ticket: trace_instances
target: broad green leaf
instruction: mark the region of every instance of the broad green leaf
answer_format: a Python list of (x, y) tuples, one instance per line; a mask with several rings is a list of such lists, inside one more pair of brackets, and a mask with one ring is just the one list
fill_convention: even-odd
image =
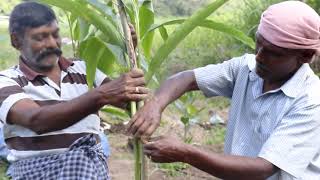
[(93, 87), (93, 83), (95, 78), (96, 70), (97, 67), (103, 72), (108, 75), (113, 73), (113, 66), (115, 61), (115, 57), (114, 56), (106, 44), (96, 37), (92, 36), (80, 44), (80, 57), (85, 60), (86, 64), (87, 78), (88, 85), (91, 89)]
[(206, 7), (201, 9), (192, 15), (189, 19), (184, 22), (174, 31), (157, 51), (152, 59), (152, 60), (149, 66), (149, 69), (146, 75), (146, 80), (148, 83), (154, 74), (159, 68), (163, 62), (168, 56), (177, 46), (188, 34), (192, 31), (204, 20), (211, 14), (229, 0), (217, 0), (212, 3), (208, 4)]
[[(75, 16), (77, 15), (70, 13), (66, 13), (71, 15), (69, 15), (71, 23), (72, 24), (74, 24), (76, 21), (78, 17), (79, 16)], [(65, 12), (67, 12), (66, 10)]]
[(187, 105), (186, 109), (187, 107), (187, 113), (191, 116), (196, 116), (198, 112), (198, 110), (194, 105), (191, 104)]
[[(140, 37), (144, 37), (145, 34), (151, 26), (152, 25), (154, 24), (154, 12), (152, 4), (153, 3), (149, 0), (145, 0), (141, 5), (139, 11), (139, 17)], [(153, 31), (152, 33), (148, 33), (144, 39), (142, 40), (142, 44), (144, 55), (148, 58), (152, 57), (151, 56), (151, 51), (154, 35)]]
[(106, 15), (112, 16), (113, 14), (112, 10), (108, 5), (103, 3), (98, 0), (87, 0), (87, 2), (92, 6), (96, 8), (94, 9), (97, 9), (101, 14)]
[[(223, 23), (216, 22), (212, 20), (208, 20), (208, 19), (203, 21), (198, 25), (201, 27), (210, 28), (208, 29), (219, 31), (227, 34), (234, 37), (235, 38), (247, 45), (251, 48), (253, 49), (255, 48), (255, 44), (253, 40), (251, 38), (241, 31), (231, 26), (223, 24)], [(158, 25), (154, 25), (147, 31), (150, 32), (151, 32), (155, 30), (155, 29), (159, 29), (159, 31), (164, 27), (168, 25), (174, 25), (183, 23), (186, 19), (175, 19), (177, 20), (172, 20)]]
[(84, 20), (88, 22), (86, 23), (92, 24), (98, 29), (102, 31), (104, 34), (110, 38), (110, 43), (123, 47), (125, 47), (124, 44), (123, 40), (119, 31), (114, 25), (114, 23), (100, 15), (97, 11), (93, 10), (93, 8), (88, 8), (87, 6), (83, 6), (82, 4), (77, 1), (67, 0), (38, 0), (41, 2), (49, 4), (60, 8), (82, 18)]
[(130, 119), (129, 113), (126, 111), (122, 109), (112, 106), (105, 106), (105, 107), (101, 109), (101, 111), (111, 114), (115, 116), (117, 116), (121, 118), (122, 119)]
[(160, 34), (164, 41), (166, 41), (168, 38), (168, 33), (165, 27), (164, 26), (160, 26), (159, 29)]
[(80, 34), (80, 29), (78, 21), (75, 21), (74, 25), (73, 26), (73, 31), (72, 29), (73, 36), (72, 37), (74, 41), (79, 40)]
[(185, 116), (182, 116), (180, 119), (183, 124), (186, 125), (189, 123), (190, 118)]
[(113, 12), (112, 7), (111, 7), (106, 4), (99, 2), (101, 1), (95, 0), (87, 0), (88, 3), (97, 10), (104, 16), (116, 27), (117, 27), (117, 23), (116, 25), (117, 18), (115, 13)]
[(89, 33), (89, 31), (90, 25), (83, 20), (82, 18), (78, 18), (78, 24), (77, 22), (79, 29), (79, 35), (78, 39), (79, 41), (83, 41), (86, 38)]
[(90, 25), (83, 20), (82, 18), (78, 18), (75, 22), (74, 25), (75, 23), (73, 30), (73, 39), (79, 41), (80, 41), (84, 40), (87, 36), (89, 32)]
[[(96, 70), (97, 66), (99, 62), (99, 56), (102, 56), (103, 52), (103, 48), (101, 48), (100, 44), (97, 43), (98, 39), (94, 37), (93, 37), (84, 42), (86, 43), (83, 51), (80, 52), (80, 58), (84, 59), (86, 63), (86, 66), (87, 80), (89, 88), (92, 88), (94, 83), (93, 83), (95, 78)], [(92, 51), (92, 48), (96, 49), (94, 50), (96, 51)]]
[(135, 25), (135, 20), (134, 5), (131, 3), (127, 3), (129, 4), (125, 4), (125, 9), (127, 14), (130, 19), (130, 22), (133, 23), (134, 27)]

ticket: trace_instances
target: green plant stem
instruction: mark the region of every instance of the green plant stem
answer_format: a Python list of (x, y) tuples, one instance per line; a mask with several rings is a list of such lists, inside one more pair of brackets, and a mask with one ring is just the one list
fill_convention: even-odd
[[(127, 14), (126, 14), (124, 5), (122, 1), (123, 0), (118, 0), (118, 4), (120, 17), (124, 35), (126, 47), (130, 62), (131, 67), (129, 68), (134, 68), (138, 67), (137, 58), (136, 53), (134, 49), (133, 42), (131, 35), (131, 32), (129, 28), (128, 23)], [(146, 179), (145, 168), (145, 163), (143, 152), (143, 146), (141, 141), (140, 138), (136, 137), (134, 139), (134, 146), (135, 166), (135, 180), (142, 180)], [(137, 103), (135, 102), (131, 102), (131, 117), (136, 113), (137, 109)]]

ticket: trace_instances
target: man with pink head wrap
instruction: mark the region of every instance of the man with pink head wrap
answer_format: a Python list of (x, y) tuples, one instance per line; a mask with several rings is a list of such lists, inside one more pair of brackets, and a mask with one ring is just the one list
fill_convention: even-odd
[(260, 24), (258, 28), (258, 32), (268, 41), (274, 45), (285, 48), (292, 49), (314, 49), (320, 55), (320, 20), (319, 16), (312, 8), (305, 4), (301, 2), (293, 1), (287, 1), (270, 7), (262, 14)]
[(224, 96), (231, 99), (231, 103), (224, 148), (225, 154), (210, 153), (196, 147), (182, 143), (175, 138), (168, 136), (162, 137), (145, 144), (144, 149), (146, 155), (156, 162), (184, 162), (222, 179), (251, 180), (261, 179), (276, 180), (320, 180), (320, 81), (308, 64), (320, 50), (320, 17), (314, 10), (304, 3), (297, 1), (286, 1), (271, 6), (263, 13), (256, 37), (256, 54), (247, 54), (224, 62), (179, 73), (171, 77), (162, 84), (155, 94), (133, 118), (129, 124), (129, 132), (138, 136), (149, 136), (159, 124), (161, 115), (166, 106), (188, 91), (201, 90), (207, 97), (218, 96)]

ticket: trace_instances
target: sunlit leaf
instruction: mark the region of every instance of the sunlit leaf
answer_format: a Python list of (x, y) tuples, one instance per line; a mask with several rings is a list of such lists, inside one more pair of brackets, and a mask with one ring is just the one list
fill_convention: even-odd
[(121, 118), (128, 119), (130, 118), (129, 113), (126, 111), (122, 109), (112, 106), (106, 106), (104, 107), (100, 110), (106, 113), (110, 113), (109, 114), (117, 116)]
[(124, 47), (124, 43), (120, 33), (118, 29), (113, 25), (116, 24), (109, 19), (105, 18), (98, 13), (94, 10), (93, 9), (83, 5), (79, 2), (78, 1), (66, 0), (60, 1), (62, 0), (38, 0), (41, 2), (49, 4), (60, 8), (66, 11), (70, 12), (76, 16), (80, 17), (88, 23), (93, 25), (100, 30), (107, 36), (110, 38), (109, 44), (110, 43), (123, 47)]
[(211, 14), (229, 0), (217, 0), (212, 3), (209, 4), (205, 7), (195, 13), (187, 20), (180, 25), (168, 38), (164, 43), (157, 51), (152, 59), (151, 64), (150, 62), (148, 73), (147, 71), (146, 78), (147, 82), (151, 79), (154, 74), (159, 68), (163, 62), (168, 56), (178, 45), (189, 33), (193, 30), (204, 20)]
[(142, 3), (139, 10), (139, 17), (140, 37), (143, 37), (142, 44), (143, 50), (146, 57), (149, 58), (151, 57), (151, 51), (154, 35), (154, 33), (152, 32), (147, 34), (144, 38), (145, 34), (148, 30), (154, 23), (154, 12), (153, 8), (152, 3), (150, 0), (146, 0), (142, 2)]

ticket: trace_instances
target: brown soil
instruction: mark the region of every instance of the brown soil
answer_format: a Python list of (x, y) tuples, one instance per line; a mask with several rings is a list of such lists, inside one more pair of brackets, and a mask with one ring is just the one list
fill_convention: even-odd
[[(133, 154), (131, 149), (128, 143), (128, 137), (121, 133), (124, 127), (118, 126), (113, 126), (109, 135), (109, 140), (111, 147), (111, 156), (109, 159), (109, 163), (110, 173), (113, 180), (130, 180), (134, 179), (134, 167)], [(170, 176), (167, 172), (159, 167), (159, 165), (148, 160), (148, 170), (149, 180), (216, 180), (218, 179), (202, 171), (197, 169), (187, 165), (187, 168), (179, 171), (174, 176)], [(206, 145), (205, 140), (211, 136), (205, 128), (195, 125), (190, 128), (190, 134), (193, 138), (192, 140), (192, 144), (206, 150), (219, 153), (223, 152), (223, 144), (211, 145)], [(183, 126), (177, 118), (173, 116), (164, 115), (162, 119), (166, 122), (159, 128), (155, 134), (157, 135), (170, 133), (174, 132), (177, 136), (182, 137), (183, 133)], [(171, 119), (168, 121), (163, 119)], [(165, 114), (171, 114), (170, 112)]]

